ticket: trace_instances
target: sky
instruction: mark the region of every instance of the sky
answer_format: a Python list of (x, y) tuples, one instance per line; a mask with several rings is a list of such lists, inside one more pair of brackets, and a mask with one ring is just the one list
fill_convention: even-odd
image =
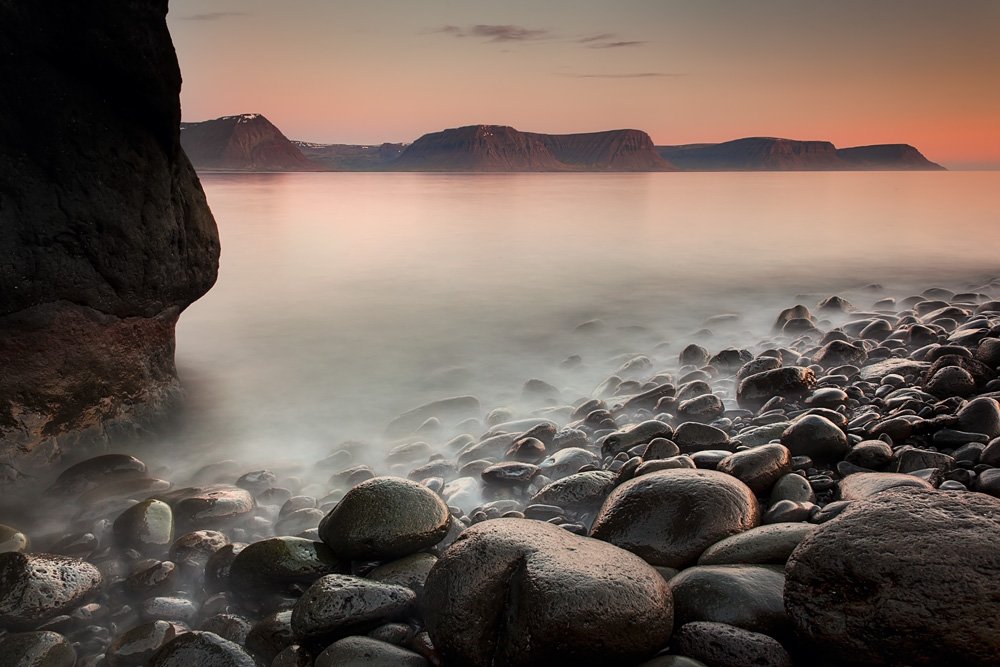
[(327, 143), (410, 142), (425, 133), (462, 125), (499, 124), (536, 132), (564, 133), (623, 128), (645, 129), (658, 145), (722, 141), (751, 135), (830, 140), (839, 147), (880, 143), (911, 143), (931, 159), (953, 168), (1000, 168), (1000, 0), (356, 0), (171, 0), (168, 20), (184, 78), (181, 96), (183, 120), (194, 121), (241, 113), (263, 113), (290, 138)]

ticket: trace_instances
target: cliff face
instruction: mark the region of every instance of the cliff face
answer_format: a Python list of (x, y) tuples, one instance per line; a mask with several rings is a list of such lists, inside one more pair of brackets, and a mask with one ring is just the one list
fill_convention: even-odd
[(688, 146), (660, 147), (660, 154), (683, 170), (800, 170), (837, 168), (840, 162), (834, 144), (824, 141), (799, 141), (770, 138), (745, 138), (718, 144), (704, 144)]
[(175, 322), (180, 312), (215, 284), (219, 253), (218, 232), (196, 174), (180, 146), (179, 68), (166, 25), (167, 0), (80, 3), (0, 1), (0, 86), (5, 100), (0, 107), (0, 373), (0, 462), (20, 467), (52, 462), (69, 450), (103, 442), (111, 432), (133, 430), (163, 412), (178, 392), (173, 358)]
[(913, 147), (905, 144), (883, 145), (838, 149), (828, 141), (802, 141), (764, 137), (753, 137), (715, 144), (698, 144), (657, 147), (659, 154), (683, 170), (700, 171), (787, 171), (883, 169), (894, 170), (943, 169), (938, 165), (929, 161)]
[(182, 123), (180, 137), (184, 149), (196, 168), (247, 171), (315, 171), (323, 168), (310, 160), (274, 125), (261, 114), (240, 114), (197, 123)]
[(669, 170), (671, 166), (657, 154), (651, 140), (645, 133), (634, 130), (618, 130), (586, 134), (552, 135), (522, 132), (507, 126), (478, 125), (462, 127), (424, 135), (405, 149), (389, 168), (395, 170), (434, 171), (589, 171)]
[(838, 157), (850, 164), (852, 169), (867, 170), (945, 170), (942, 166), (930, 161), (913, 146), (906, 144), (883, 144), (848, 148), (837, 150)]
[(658, 154), (650, 137), (644, 132), (636, 130), (613, 130), (604, 132), (561, 135), (536, 135), (562, 164), (579, 166), (585, 169), (616, 171), (663, 171), (670, 170), (674, 167)]

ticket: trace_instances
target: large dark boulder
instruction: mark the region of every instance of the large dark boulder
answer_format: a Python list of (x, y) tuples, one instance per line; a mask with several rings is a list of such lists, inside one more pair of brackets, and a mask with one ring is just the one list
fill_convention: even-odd
[(464, 531), (430, 571), (424, 590), (424, 616), (431, 639), (448, 665), (470, 666), (568, 664), (580, 665), (630, 664), (665, 647), (673, 625), (672, 605), (667, 585), (659, 573), (636, 556), (603, 542), (577, 536), (546, 522), (518, 519), (496, 519), (476, 524)]
[(638, 555), (653, 565), (681, 568), (694, 564), (706, 548), (727, 537), (755, 527), (758, 522), (758, 504), (752, 491), (741, 481), (730, 475), (710, 470), (672, 469), (646, 474), (619, 485), (607, 498), (593, 524), (591, 536), (609, 542)]
[(889, 490), (855, 502), (834, 519), (822, 525), (796, 548), (787, 564), (784, 605), (802, 638), (813, 645), (816, 652), (836, 658), (837, 664), (899, 666), (962, 665), (970, 667), (996, 665), (1000, 649), (1000, 552), (996, 535), (1000, 534), (1000, 500), (978, 493), (952, 493), (907, 488)]
[(216, 226), (199, 182), (179, 143), (181, 76), (166, 24), (167, 0), (80, 3), (0, 1), (0, 89), (4, 90), (0, 118), (0, 330), (0, 461), (20, 466), (53, 462), (69, 449), (105, 442), (110, 435), (163, 415), (179, 394), (174, 363), (174, 327), (180, 312), (214, 285), (220, 246)]

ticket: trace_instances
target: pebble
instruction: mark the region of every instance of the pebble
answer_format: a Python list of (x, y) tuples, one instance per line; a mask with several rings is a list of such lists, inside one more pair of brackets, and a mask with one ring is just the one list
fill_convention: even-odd
[(98, 590), (102, 583), (101, 573), (94, 565), (79, 559), (48, 554), (33, 554), (14, 552), (0, 553), (0, 625), (13, 629), (32, 629), (45, 621), (74, 608)]
[(295, 604), (291, 616), (291, 626), (296, 638), (303, 641), (314, 642), (331, 641), (343, 636), (367, 631), (383, 623), (401, 618), (410, 611), (416, 601), (416, 594), (410, 589), (343, 574), (330, 574), (317, 579), (302, 595)]
[(359, 484), (351, 489), (319, 525), (319, 535), (336, 557), (346, 560), (383, 560), (397, 558), (432, 546), (441, 541), (448, 532), (449, 509), (440, 497), (425, 487), (403, 478), (378, 477)]
[(607, 498), (596, 517), (590, 537), (609, 542), (638, 555), (650, 564), (679, 568), (693, 564), (706, 548), (725, 537), (747, 530), (757, 525), (757, 501), (751, 490), (734, 477), (715, 471), (677, 469), (655, 472), (637, 477), (617, 487)]

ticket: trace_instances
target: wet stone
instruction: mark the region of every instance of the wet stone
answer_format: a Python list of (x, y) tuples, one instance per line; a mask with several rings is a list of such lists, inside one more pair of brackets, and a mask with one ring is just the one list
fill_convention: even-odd
[(416, 594), (410, 589), (347, 575), (331, 574), (320, 578), (309, 587), (295, 605), (290, 618), (295, 637), (308, 642), (328, 641), (351, 634), (362, 633), (388, 621), (396, 620), (410, 611), (416, 600)]
[(401, 647), (369, 637), (352, 636), (338, 640), (322, 651), (315, 660), (315, 667), (336, 667), (356, 665), (370, 667), (426, 667), (429, 663), (419, 654)]
[(749, 529), (757, 525), (757, 502), (751, 490), (734, 477), (713, 471), (680, 469), (660, 471), (637, 477), (617, 487), (607, 499), (596, 517), (591, 533), (592, 537), (609, 542), (634, 553), (653, 565), (684, 567), (693, 563), (706, 548), (726, 537)]
[(49, 631), (36, 631), (10, 634), (0, 637), (0, 665), (7, 667), (74, 667), (77, 661), (77, 654), (68, 640), (58, 633)]
[(793, 667), (792, 659), (780, 642), (770, 636), (721, 623), (698, 621), (682, 625), (675, 634), (671, 645), (686, 656), (700, 660), (713, 667), (746, 667), (752, 665), (766, 667)]
[(338, 558), (349, 560), (386, 560), (400, 557), (435, 545), (447, 534), (449, 525), (448, 507), (440, 497), (425, 487), (405, 479), (388, 477), (380, 477), (362, 483), (350, 490), (320, 524), (319, 533), (321, 538)]
[(228, 582), (230, 587), (240, 594), (252, 594), (273, 591), (283, 591), (294, 585), (308, 585), (323, 575), (346, 571), (346, 564), (339, 560), (325, 544), (302, 538), (283, 536), (255, 542), (242, 549), (233, 559), (229, 569)]
[(50, 554), (31, 554), (8, 552), (0, 555), (0, 625), (13, 629), (31, 629), (43, 622), (76, 607), (99, 589), (103, 579), (98, 569), (91, 564), (78, 559)]
[(781, 437), (781, 443), (788, 448), (793, 456), (807, 456), (818, 462), (835, 462), (843, 459), (850, 449), (846, 434), (836, 425), (824, 417), (816, 415), (806, 415), (795, 421), (784, 432)]
[(149, 667), (256, 667), (254, 660), (243, 648), (210, 632), (193, 631), (181, 635), (166, 644), (154, 654), (149, 663)]
[(172, 542), (174, 529), (173, 514), (169, 505), (159, 500), (149, 499), (134, 505), (118, 516), (113, 525), (113, 532), (118, 543), (122, 548), (134, 549), (144, 555), (158, 555), (164, 553)]
[(757, 527), (721, 540), (705, 550), (698, 559), (698, 565), (743, 564), (784, 564), (794, 549), (815, 527), (807, 523), (776, 523)]
[(173, 640), (175, 636), (175, 629), (174, 624), (161, 620), (141, 624), (124, 632), (113, 640), (107, 651), (107, 661), (111, 667), (139, 667), (147, 664), (154, 653), (167, 643)]

